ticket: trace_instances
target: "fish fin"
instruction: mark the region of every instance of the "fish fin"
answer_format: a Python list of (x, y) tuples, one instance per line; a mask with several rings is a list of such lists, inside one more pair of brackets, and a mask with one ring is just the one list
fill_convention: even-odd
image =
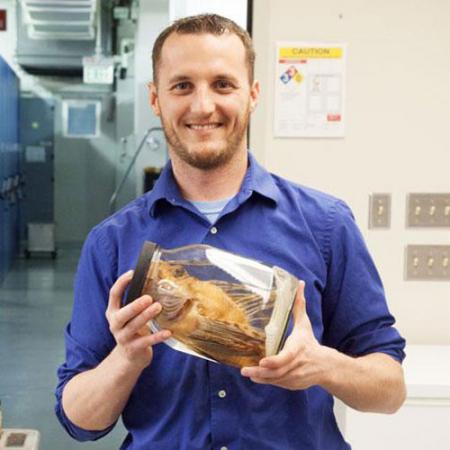
[[(249, 327), (243, 329), (236, 324), (222, 321), (204, 319), (201, 322), (199, 328), (189, 335), (189, 338), (193, 340), (196, 346), (209, 354), (237, 355), (242, 356), (264, 353), (265, 345), (265, 334)], [(220, 357), (212, 356), (216, 359), (220, 359)]]

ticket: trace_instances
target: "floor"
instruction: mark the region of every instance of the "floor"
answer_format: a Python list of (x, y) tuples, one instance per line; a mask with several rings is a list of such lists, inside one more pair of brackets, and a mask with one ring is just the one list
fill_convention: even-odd
[(72, 299), (72, 282), (80, 250), (68, 249), (61, 249), (55, 262), (50, 258), (33, 256), (30, 260), (18, 259), (0, 287), (0, 396), (4, 428), (28, 428), (40, 430), (40, 450), (63, 450), (87, 449), (109, 450), (118, 449), (126, 433), (121, 423), (110, 434), (97, 442), (79, 443), (70, 438), (60, 425), (54, 414), (54, 390), (56, 383), (56, 370), (64, 358), (63, 332), (66, 324), (70, 318)]

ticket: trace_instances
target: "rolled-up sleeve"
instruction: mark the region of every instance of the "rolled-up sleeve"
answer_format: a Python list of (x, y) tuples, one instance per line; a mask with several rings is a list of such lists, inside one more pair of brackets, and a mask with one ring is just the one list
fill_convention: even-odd
[(349, 208), (345, 203), (338, 201), (335, 205), (330, 222), (330, 233), (328, 243), (327, 261), (328, 265), (328, 277), (327, 286), (324, 293), (323, 311), (325, 325), (324, 344), (335, 348), (344, 353), (354, 356), (360, 356), (371, 353), (378, 352), (388, 354), (399, 362), (403, 361), (405, 355), (404, 351), (405, 341), (394, 326), (395, 320), (389, 312), (382, 282), (359, 229)]
[(113, 255), (103, 238), (94, 229), (89, 236), (84, 244), (77, 270), (74, 289), (74, 302), (71, 320), (65, 331), (66, 360), (57, 370), (58, 382), (55, 393), (56, 399), (55, 412), (62, 425), (71, 436), (79, 441), (96, 440), (108, 433), (114, 426), (114, 424), (104, 430), (96, 431), (82, 429), (69, 420), (62, 407), (62, 394), (65, 386), (75, 375), (96, 367), (110, 352), (114, 346), (114, 340), (110, 332), (105, 315), (108, 299), (110, 286), (112, 285), (115, 271)]

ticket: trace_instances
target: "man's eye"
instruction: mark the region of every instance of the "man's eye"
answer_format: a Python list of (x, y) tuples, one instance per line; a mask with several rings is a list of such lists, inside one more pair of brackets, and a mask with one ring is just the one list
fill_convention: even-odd
[(219, 89), (223, 89), (221, 90), (228, 89), (232, 89), (233, 87), (233, 86), (230, 81), (224, 80), (220, 80), (216, 81), (216, 87)]
[(190, 83), (188, 82), (180, 82), (175, 85), (173, 89), (176, 90), (181, 91), (186, 90), (190, 88)]

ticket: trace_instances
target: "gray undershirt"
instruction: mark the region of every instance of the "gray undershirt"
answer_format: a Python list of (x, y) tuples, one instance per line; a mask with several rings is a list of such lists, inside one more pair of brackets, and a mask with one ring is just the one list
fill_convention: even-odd
[(204, 214), (213, 225), (217, 219), (225, 206), (233, 197), (232, 197), (221, 200), (215, 201), (190, 201), (202, 214)]

